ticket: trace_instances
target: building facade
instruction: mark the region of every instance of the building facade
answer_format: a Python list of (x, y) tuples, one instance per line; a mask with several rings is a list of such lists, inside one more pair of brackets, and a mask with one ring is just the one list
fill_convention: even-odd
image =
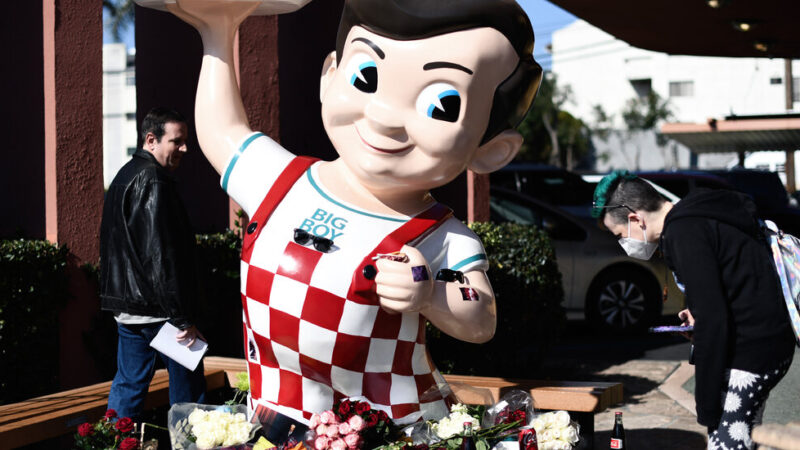
[[(670, 121), (702, 123), (711, 118), (721, 119), (727, 116), (782, 113), (786, 111), (785, 90), (785, 64), (784, 59), (703, 57), (666, 54), (635, 48), (580, 19), (552, 34), (552, 71), (561, 86), (568, 85), (572, 88), (574, 102), (564, 107), (572, 114), (588, 123), (594, 123), (594, 107), (598, 104), (611, 119), (610, 123), (615, 132), (606, 140), (593, 138), (597, 156), (597, 169), (603, 171), (615, 168), (651, 170), (690, 167), (726, 167), (737, 158), (732, 154), (704, 154), (693, 160), (687, 148), (675, 143), (659, 146), (653, 134), (626, 135), (622, 113), (628, 101), (636, 97), (645, 97), (653, 90), (663, 99), (667, 99), (674, 116)], [(800, 109), (800, 61), (793, 61), (794, 109)], [(779, 158), (772, 164), (783, 164), (784, 153), (776, 152), (770, 158)], [(765, 164), (763, 155), (753, 159), (760, 165)]]
[(128, 52), (124, 43), (112, 43), (103, 45), (102, 59), (103, 71), (103, 170), (104, 186), (106, 190), (118, 171), (130, 158), (137, 148), (136, 99), (135, 66), (135, 51)]

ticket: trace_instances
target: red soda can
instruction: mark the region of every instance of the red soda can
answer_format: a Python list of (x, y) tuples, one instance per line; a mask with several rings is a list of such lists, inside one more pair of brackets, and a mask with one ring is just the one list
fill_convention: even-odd
[(518, 438), (519, 446), (520, 450), (538, 450), (538, 444), (535, 429), (531, 428), (524, 428), (519, 431)]

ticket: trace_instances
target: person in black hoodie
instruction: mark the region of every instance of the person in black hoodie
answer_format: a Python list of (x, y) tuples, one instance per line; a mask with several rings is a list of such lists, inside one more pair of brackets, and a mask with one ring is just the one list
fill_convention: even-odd
[(688, 309), (678, 315), (684, 322), (695, 326), (692, 335), (696, 381), (695, 397), (698, 423), (708, 427), (710, 448), (753, 448), (750, 433), (754, 424), (759, 423), (769, 392), (785, 374), (791, 364), (795, 343), (785, 305), (781, 298), (780, 285), (768, 245), (755, 216), (755, 204), (745, 195), (734, 191), (697, 189), (675, 204), (665, 200), (648, 182), (625, 171), (616, 171), (602, 179), (594, 193), (593, 216), (601, 219), (606, 228), (620, 238), (620, 244), (629, 256), (648, 260), (658, 247), (662, 250), (666, 262), (686, 296)]

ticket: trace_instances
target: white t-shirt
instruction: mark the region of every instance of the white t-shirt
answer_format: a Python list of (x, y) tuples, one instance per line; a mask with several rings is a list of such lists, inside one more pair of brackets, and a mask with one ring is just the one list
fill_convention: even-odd
[[(337, 248), (358, 250), (350, 253), (360, 259), (389, 233), (409, 220), (408, 216), (389, 216), (370, 212), (337, 198), (319, 182), (318, 169), (320, 163), (315, 163), (298, 181), (279, 206), (261, 233), (284, 235), (292, 235), (295, 228), (301, 228), (313, 234), (333, 240)], [(222, 188), (252, 217), (276, 179), (295, 156), (274, 141), (260, 133), (254, 133), (246, 138), (238, 151), (229, 159), (221, 181)], [(452, 217), (417, 245), (418, 250), (424, 255), (433, 274), (443, 268), (465, 272), (476, 270), (488, 270), (488, 264), (483, 246), (475, 234), (459, 220)], [(335, 270), (337, 258), (330, 258), (331, 268)], [(274, 251), (283, 251), (282, 247)]]

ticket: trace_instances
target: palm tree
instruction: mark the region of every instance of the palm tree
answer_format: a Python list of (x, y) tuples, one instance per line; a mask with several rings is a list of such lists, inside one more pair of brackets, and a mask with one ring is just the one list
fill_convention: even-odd
[(122, 32), (130, 26), (134, 25), (134, 15), (135, 5), (133, 0), (102, 0), (103, 8), (109, 12), (109, 18), (108, 25), (112, 34), (113, 39), (119, 43), (122, 39)]

